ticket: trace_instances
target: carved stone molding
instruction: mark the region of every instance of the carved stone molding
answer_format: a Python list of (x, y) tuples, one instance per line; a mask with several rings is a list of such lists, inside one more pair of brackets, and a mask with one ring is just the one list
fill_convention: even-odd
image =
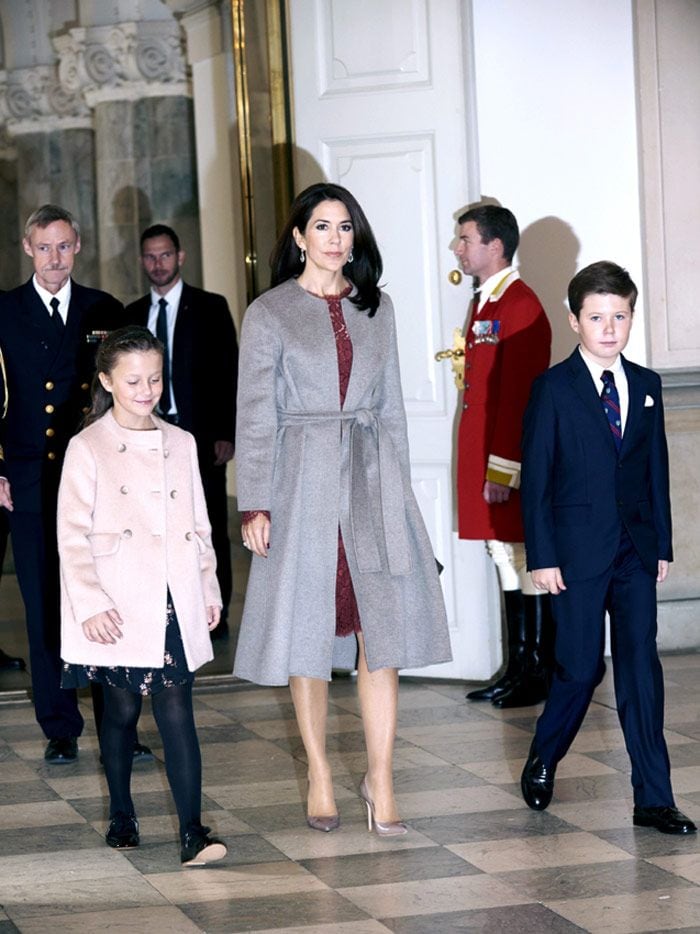
[(8, 72), (0, 72), (0, 120), (7, 128), (8, 134), (12, 137), (29, 133), (63, 129), (91, 127), (91, 117), (82, 95), (66, 89), (61, 85), (55, 66), (42, 65), (30, 68), (18, 69)]
[(82, 93), (89, 108), (106, 101), (135, 100), (145, 97), (183, 95), (189, 94), (183, 39), (179, 25), (173, 22), (155, 21), (151, 22), (130, 22), (107, 26), (74, 28), (52, 40), (60, 60), (58, 71), (61, 84), (68, 92)]

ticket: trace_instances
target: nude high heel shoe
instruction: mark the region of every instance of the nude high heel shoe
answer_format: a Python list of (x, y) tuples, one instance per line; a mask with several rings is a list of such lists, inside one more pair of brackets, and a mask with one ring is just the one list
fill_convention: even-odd
[(377, 820), (374, 814), (374, 805), (369, 792), (365, 776), (360, 784), (359, 793), (365, 804), (367, 809), (368, 831), (372, 831), (373, 827), (377, 834), (381, 836), (387, 836), (402, 835), (408, 833), (408, 827), (403, 821), (389, 821), (383, 822)]

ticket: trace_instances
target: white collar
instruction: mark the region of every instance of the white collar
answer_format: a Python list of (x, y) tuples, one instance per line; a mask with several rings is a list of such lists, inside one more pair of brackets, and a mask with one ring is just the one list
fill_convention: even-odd
[(164, 298), (168, 305), (174, 309), (178, 309), (182, 293), (184, 283), (180, 276), (177, 281), (166, 294), (161, 296), (154, 288), (151, 288), (151, 302), (152, 306), (157, 306), (161, 298)]
[(69, 277), (65, 284), (55, 294), (50, 292), (38, 283), (36, 274), (33, 275), (32, 282), (34, 287), (42, 301), (48, 310), (53, 311), (51, 304), (53, 298), (58, 299), (59, 305), (59, 309), (66, 312), (70, 302), (71, 292), (71, 278)]

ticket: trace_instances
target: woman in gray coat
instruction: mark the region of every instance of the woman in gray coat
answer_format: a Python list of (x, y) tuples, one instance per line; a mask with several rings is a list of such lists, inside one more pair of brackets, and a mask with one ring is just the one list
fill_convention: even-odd
[(392, 300), (377, 288), (383, 266), (373, 233), (356, 199), (343, 187), (325, 183), (312, 186), (298, 196), (272, 256), (272, 289), (251, 303), (242, 324), (236, 448), (239, 507), (243, 510), (242, 541), (254, 553), (233, 674), (263, 685), (289, 685), (308, 760), (308, 825), (328, 832), (339, 825), (325, 743), (328, 689), (332, 668), (357, 668), (359, 696), (368, 756), (368, 771), (359, 789), (367, 807), (369, 828), (383, 834), (406, 833), (406, 825), (399, 820), (393, 793), (392, 760), (398, 697), (398, 669), (446, 662), (451, 656), (444, 606), (432, 549), (411, 488), (406, 423), (400, 380)]

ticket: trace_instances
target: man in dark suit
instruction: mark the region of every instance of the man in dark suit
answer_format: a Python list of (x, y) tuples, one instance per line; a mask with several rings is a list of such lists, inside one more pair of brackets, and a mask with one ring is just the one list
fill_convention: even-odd
[(97, 344), (108, 331), (124, 322), (122, 305), (105, 292), (81, 286), (70, 278), (76, 254), (80, 251), (80, 228), (69, 212), (53, 205), (45, 205), (33, 213), (25, 225), (24, 250), (33, 260), (34, 276), (22, 286), (0, 296), (0, 400), (4, 405), (0, 431), (3, 459), (0, 463), (0, 505), (9, 511), (16, 571), (25, 607), (36, 718), (49, 741), (44, 755), (49, 763), (73, 762), (77, 755), (77, 738), (84, 728), (75, 693), (60, 688), (58, 557), (55, 528), (57, 492), (65, 449), (90, 401), (90, 387)]
[(667, 834), (695, 833), (695, 824), (674, 807), (669, 760), (663, 733), (664, 690), (662, 670), (657, 651), (656, 586), (666, 579), (672, 555), (668, 460), (660, 377), (651, 370), (630, 362), (621, 355), (629, 339), (637, 290), (627, 271), (610, 262), (598, 262), (580, 271), (569, 285), (570, 323), (581, 343), (571, 356), (536, 379), (524, 418), (522, 498), (528, 565), (537, 589), (551, 593), (556, 629), (554, 680), (520, 781), (525, 801), (534, 810), (544, 810), (551, 800), (556, 767), (571, 745), (604, 672), (605, 610), (609, 612), (617, 709), (632, 767), (635, 825), (653, 827)]
[(141, 263), (151, 286), (150, 293), (128, 306), (126, 312), (129, 322), (146, 326), (164, 343), (166, 349), (160, 410), (163, 417), (193, 434), (197, 443), (200, 470), (212, 529), (212, 540), (217, 560), (217, 572), (223, 603), (221, 621), (213, 635), (214, 639), (226, 634), (228, 608), (232, 592), (231, 551), (228, 529), (226, 481), (226, 465), (234, 455), (235, 422), (238, 352), (235, 329), (226, 299), (222, 296), (190, 286), (182, 280), (180, 270), (186, 258), (176, 232), (166, 225), (158, 224), (145, 229), (141, 237)]

